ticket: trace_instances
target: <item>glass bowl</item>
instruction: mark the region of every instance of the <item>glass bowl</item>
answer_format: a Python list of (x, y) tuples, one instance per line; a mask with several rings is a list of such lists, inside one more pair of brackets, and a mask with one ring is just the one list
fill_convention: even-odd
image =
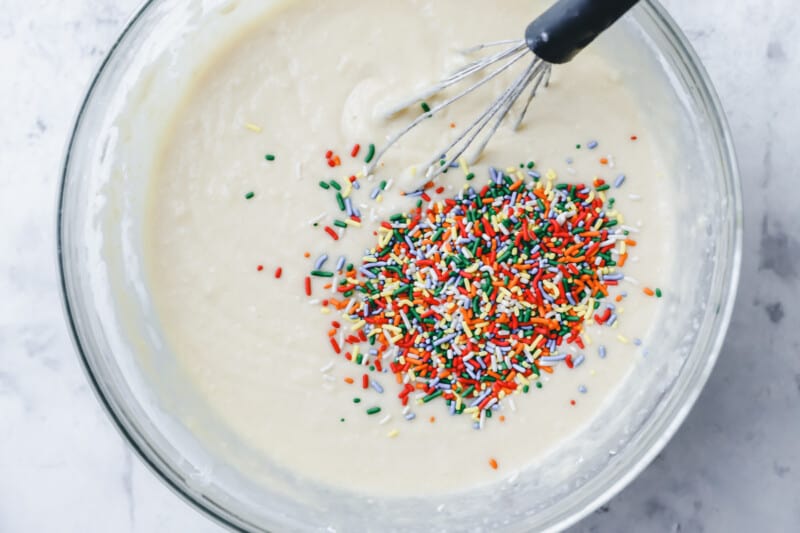
[(241, 0), (152, 0), (145, 3), (114, 44), (90, 86), (78, 114), (65, 159), (58, 211), (58, 254), (66, 313), (80, 357), (99, 399), (129, 443), (162, 480), (193, 505), (226, 526), (243, 531), (284, 530), (558, 530), (573, 524), (619, 492), (657, 455), (683, 421), (708, 378), (721, 347), (732, 311), (741, 258), (742, 214), (739, 178), (731, 139), (721, 107), (708, 78), (687, 41), (661, 6), (652, 0), (644, 1), (613, 30), (627, 46), (614, 51), (621, 55), (638, 48), (658, 66), (660, 85), (652, 91), (651, 106), (680, 133), (670, 150), (682, 150), (681, 168), (673, 178), (682, 195), (677, 232), (686, 257), (674, 277), (674, 297), (666, 304), (659, 322), (664, 324), (646, 362), (637, 366), (632, 381), (646, 379), (649, 386), (629, 389), (623, 403), (614, 404), (614, 423), (593, 423), (584, 431), (595, 445), (593, 454), (565, 449), (571, 465), (563, 476), (524, 474), (487, 494), (460, 494), (450, 497), (386, 501), (335, 491), (270, 471), (257, 476), (258, 460), (241, 452), (234, 463), (215, 460), (231, 441), (223, 431), (206, 436), (193, 422), (193, 391), (174, 364), (159, 329), (142, 270), (141, 223), (148, 173), (159, 144), (152, 126), (168, 115), (197, 71), (199, 59), (212, 54), (220, 41), (249, 23), (270, 2)]

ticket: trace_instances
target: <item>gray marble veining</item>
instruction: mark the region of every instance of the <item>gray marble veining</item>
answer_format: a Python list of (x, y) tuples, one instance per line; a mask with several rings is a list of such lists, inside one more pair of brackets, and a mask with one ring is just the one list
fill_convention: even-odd
[[(668, 0), (664, 1), (696, 47), (717, 86), (732, 125), (743, 174), (746, 224), (742, 280), (732, 326), (715, 372), (685, 424), (651, 466), (616, 498), (572, 529), (576, 532), (751, 531), (800, 531), (800, 327), (800, 198), (797, 174), (800, 73), (800, 43), (795, 0)], [(91, 73), (138, 2), (134, 0), (3, 0), (0, 21), (0, 170), (0, 483), (0, 531), (128, 532), (221, 531), (218, 527), (180, 501), (127, 449), (96, 401), (77, 362), (62, 318), (54, 256), (54, 204), (63, 148), (76, 107)]]

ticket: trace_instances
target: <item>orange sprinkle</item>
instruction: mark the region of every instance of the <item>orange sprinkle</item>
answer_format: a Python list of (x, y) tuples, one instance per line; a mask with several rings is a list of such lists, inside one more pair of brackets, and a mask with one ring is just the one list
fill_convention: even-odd
[(435, 423), (436, 419), (436, 417), (435, 416), (431, 416), (429, 420), (431, 424), (432, 423)]
[(620, 294), (615, 297), (615, 301), (617, 302), (621, 302), (623, 299), (622, 295)]
[(606, 157), (602, 158), (598, 161), (603, 165), (607, 165), (609, 161), (608, 158), (604, 158)]
[(655, 292), (651, 289), (649, 287), (645, 287), (643, 290), (644, 294), (645, 294), (648, 296), (654, 296), (655, 294)]
[(491, 458), (489, 460), (489, 464), (492, 469), (497, 470), (498, 468), (498, 464), (496, 460), (497, 459)]
[(504, 415), (500, 415), (499, 419), (501, 423), (502, 422), (505, 422), (505, 417)]
[(309, 258), (311, 254), (309, 253), (311, 252), (305, 252), (304, 255), (305, 258)]
[(453, 122), (450, 123), (450, 128), (455, 128), (456, 126), (457, 125)]
[(638, 136), (634, 135), (633, 134), (630, 138), (631, 141), (635, 141), (638, 140)]
[(345, 377), (344, 380), (344, 382), (349, 384), (353, 384), (354, 382), (353, 378), (349, 377)]

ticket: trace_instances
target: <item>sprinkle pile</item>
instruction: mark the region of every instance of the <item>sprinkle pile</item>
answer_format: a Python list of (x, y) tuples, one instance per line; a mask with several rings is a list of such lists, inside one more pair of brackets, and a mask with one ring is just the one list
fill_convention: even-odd
[[(567, 343), (583, 349), (582, 331), (585, 322), (614, 325), (613, 305), (602, 305), (610, 287), (624, 278), (618, 269), (626, 263), (628, 247), (636, 245), (623, 226), (624, 220), (604, 194), (611, 186), (598, 177), (591, 185), (556, 183), (556, 173), (511, 169), (506, 172), (491, 168), (488, 183), (478, 190), (468, 186), (452, 199), (432, 200), (424, 190), (417, 193), (427, 204), (393, 216), (379, 225), (376, 246), (368, 251), (357, 266), (338, 261), (335, 272), (322, 270), (323, 261), (316, 263), (312, 276), (336, 279), (335, 296), (322, 303), (338, 310), (343, 320), (331, 322), (330, 343), (336, 353), (365, 368), (393, 372), (399, 385), (398, 399), (405, 405), (445, 400), (451, 414), (470, 414), (480, 428), (506, 395), (527, 391), (543, 372), (552, 373), (555, 365), (580, 366), (585, 356), (564, 354)], [(371, 383), (364, 373), (364, 389)], [(351, 219), (359, 217), (346, 207)]]

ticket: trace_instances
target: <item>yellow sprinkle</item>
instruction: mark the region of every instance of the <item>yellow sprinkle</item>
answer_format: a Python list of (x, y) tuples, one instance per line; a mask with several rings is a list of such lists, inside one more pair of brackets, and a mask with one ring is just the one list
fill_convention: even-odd
[(546, 175), (547, 180), (552, 181), (556, 180), (557, 176), (556, 172), (552, 169), (548, 169), (546, 172), (545, 177)]
[(621, 335), (618, 335), (617, 338), (621, 343), (626, 344), (629, 342), (627, 338)]
[(460, 157), (458, 161), (461, 169), (464, 174), (467, 175), (469, 174), (469, 167), (465, 158), (463, 156), (461, 157)]
[(399, 430), (395, 429), (392, 429), (387, 435), (388, 438), (393, 438), (399, 435)]
[(355, 227), (361, 227), (361, 223), (355, 220), (351, 219), (346, 219), (345, 222), (347, 225)]
[(321, 307), (320, 310), (322, 314), (328, 314), (331, 312), (329, 308), (325, 307)]
[(351, 328), (352, 331), (357, 331), (364, 327), (366, 325), (366, 321), (362, 319), (363, 320), (359, 320), (352, 325)]
[(245, 128), (251, 131), (256, 133), (260, 133), (263, 129), (259, 126), (251, 123), (245, 123)]

